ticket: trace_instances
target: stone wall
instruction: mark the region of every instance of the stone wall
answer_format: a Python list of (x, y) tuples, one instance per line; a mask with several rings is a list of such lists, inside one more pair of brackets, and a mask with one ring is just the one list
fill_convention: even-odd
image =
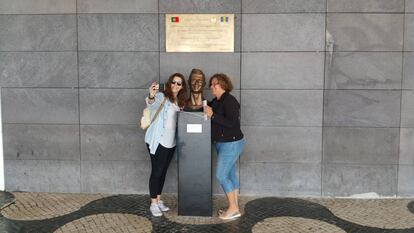
[[(241, 103), (242, 127), (248, 143), (238, 165), (242, 195), (301, 196), (346, 196), (374, 191), (382, 196), (414, 196), (414, 52), (414, 0), (213, 0), (53, 0), (1, 0), (0, 5), (0, 75), (6, 190), (57, 192), (147, 193), (150, 165), (141, 130), (136, 128), (137, 116), (142, 110), (148, 85), (154, 80), (164, 82), (171, 73), (180, 72), (186, 75), (195, 67), (204, 70), (208, 77), (217, 72), (229, 74), (235, 85), (234, 94)], [(165, 13), (235, 13), (235, 53), (165, 53)], [(176, 158), (168, 173), (165, 192), (177, 192)], [(215, 183), (214, 192), (221, 193), (220, 187)]]

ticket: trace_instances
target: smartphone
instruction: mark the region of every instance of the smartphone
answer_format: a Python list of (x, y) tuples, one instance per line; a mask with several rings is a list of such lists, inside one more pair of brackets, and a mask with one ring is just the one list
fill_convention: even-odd
[(159, 91), (161, 92), (165, 91), (165, 84), (163, 83), (159, 83)]

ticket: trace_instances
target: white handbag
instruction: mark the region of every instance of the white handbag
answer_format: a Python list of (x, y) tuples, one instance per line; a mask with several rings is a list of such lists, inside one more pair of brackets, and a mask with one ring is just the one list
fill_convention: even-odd
[(142, 115), (140, 121), (140, 128), (144, 130), (148, 129), (152, 122), (154, 122), (157, 117), (159, 113), (163, 107), (166, 100), (166, 98), (165, 97), (160, 106), (155, 114), (153, 119), (151, 119), (151, 109), (148, 107), (147, 107), (143, 110)]

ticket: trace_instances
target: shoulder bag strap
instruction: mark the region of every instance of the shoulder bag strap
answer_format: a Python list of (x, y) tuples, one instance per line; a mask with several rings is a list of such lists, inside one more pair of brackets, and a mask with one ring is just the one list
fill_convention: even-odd
[(163, 107), (166, 100), (165, 96), (164, 99), (161, 104), (154, 116), (154, 118), (152, 119), (150, 124), (152, 124), (156, 119), (160, 112)]

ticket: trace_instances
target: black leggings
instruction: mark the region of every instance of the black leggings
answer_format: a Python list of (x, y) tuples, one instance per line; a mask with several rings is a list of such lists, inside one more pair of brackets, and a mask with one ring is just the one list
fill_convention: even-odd
[[(167, 170), (174, 154), (175, 147), (171, 148), (166, 148), (159, 144), (155, 153), (155, 155), (150, 154), (152, 168), (150, 177), (149, 182), (150, 197), (155, 199), (159, 195), (161, 194), (164, 184), (166, 176)], [(148, 152), (149, 150), (149, 145), (147, 144)]]

